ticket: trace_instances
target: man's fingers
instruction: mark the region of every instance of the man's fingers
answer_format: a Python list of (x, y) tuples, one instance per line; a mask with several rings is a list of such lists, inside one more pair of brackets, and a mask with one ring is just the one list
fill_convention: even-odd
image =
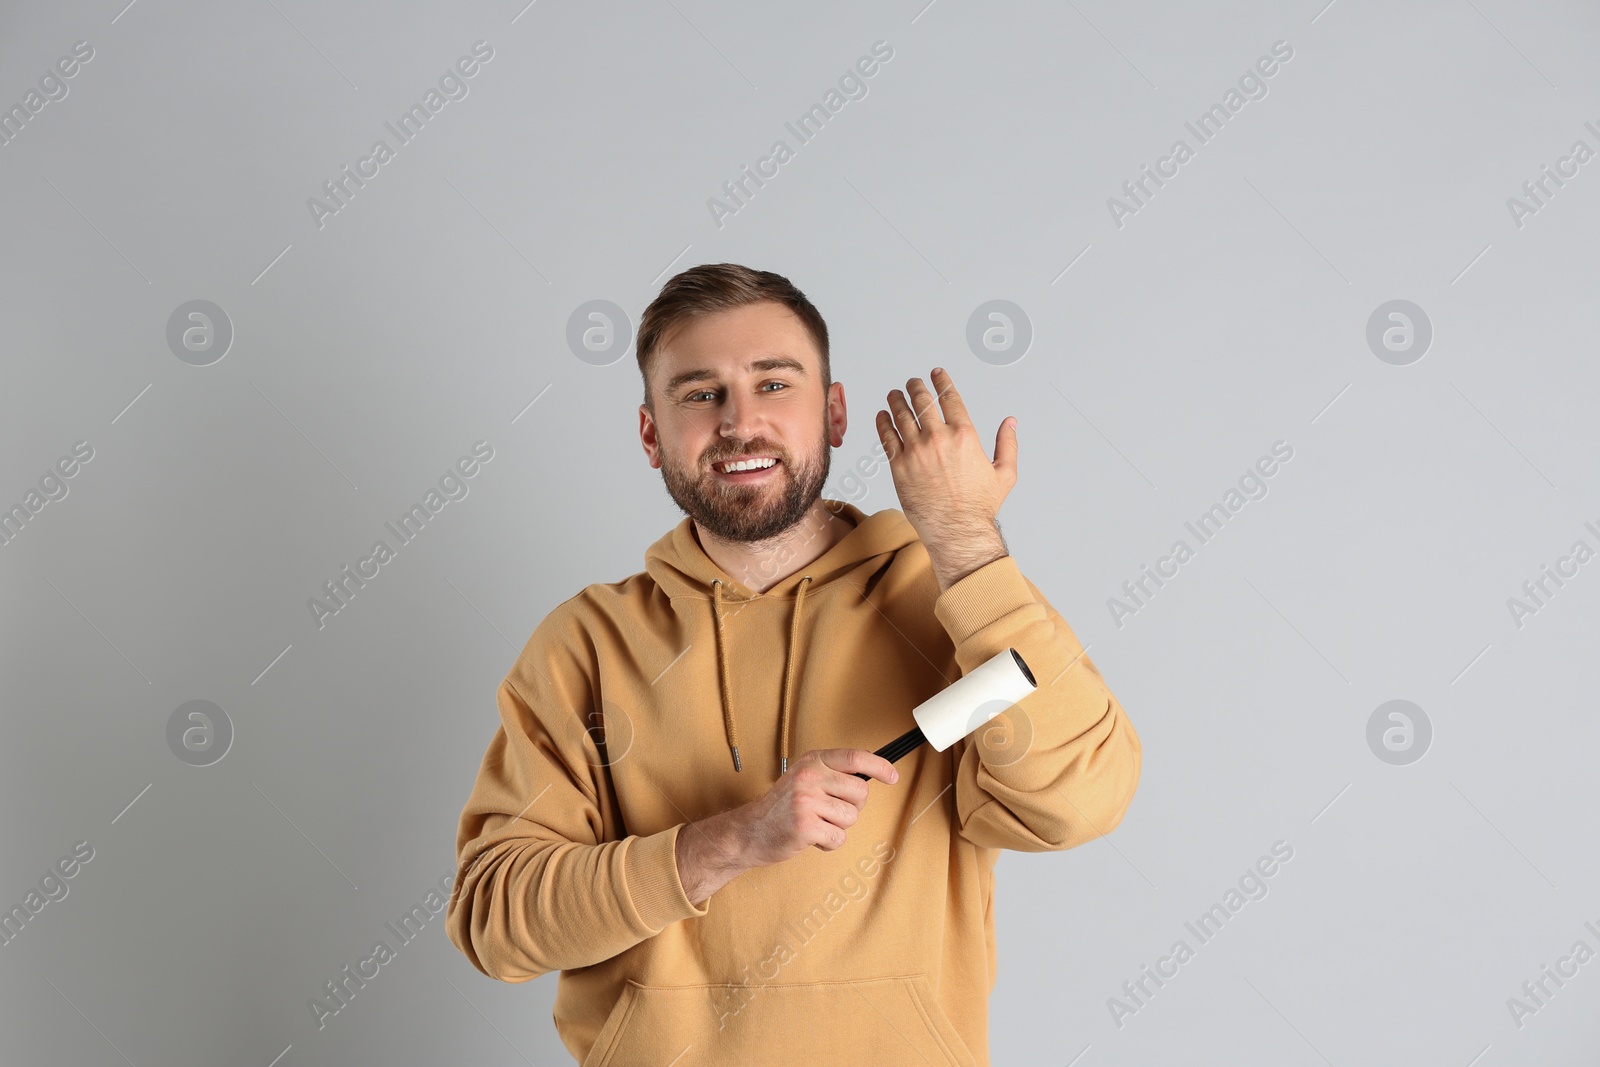
[(876, 428), (886, 456), (891, 462), (899, 456), (904, 444), (890, 414), (880, 409), (876, 417)]
[(898, 780), (898, 772), (888, 760), (868, 750), (853, 748), (822, 750), (821, 754), (824, 764), (834, 769), (855, 775), (873, 778), (892, 784)]
[(921, 428), (916, 416), (902, 391), (897, 389), (888, 393), (888, 403), (894, 423), (902, 437), (914, 437), (920, 432)]
[(860, 808), (865, 801), (865, 785), (860, 786), (862, 795), (859, 800), (845, 799), (824, 792), (814, 800), (812, 811), (820, 825), (822, 841), (816, 846), (831, 852), (842, 846), (848, 838), (848, 831), (859, 819)]
[(925, 382), (920, 378), (913, 378), (907, 381), (907, 390), (912, 408), (915, 412), (922, 427), (926, 428), (933, 423), (943, 423), (945, 420), (933, 393)]
[(889, 761), (869, 750), (857, 748), (825, 750), (832, 757), (824, 761), (834, 769), (851, 772), (864, 772), (875, 778), (890, 783), (898, 779), (898, 773)]
[(963, 400), (956, 390), (948, 372), (941, 368), (934, 368), (931, 378), (938, 391), (946, 422), (952, 426), (963, 422), (971, 424), (972, 420)]
[(998, 429), (996, 439), (994, 468), (1002, 474), (1014, 480), (1017, 473), (1018, 445), (1016, 429), (1017, 421), (1014, 417), (1007, 417)]
[(821, 820), (842, 830), (848, 830), (859, 818), (859, 807), (847, 800), (834, 796), (825, 794), (818, 800), (816, 814)]

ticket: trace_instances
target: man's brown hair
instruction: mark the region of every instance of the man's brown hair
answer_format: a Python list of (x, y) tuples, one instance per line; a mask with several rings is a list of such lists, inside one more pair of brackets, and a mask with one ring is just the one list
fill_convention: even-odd
[(828, 331), (822, 316), (805, 295), (786, 278), (778, 274), (729, 263), (698, 265), (672, 277), (642, 314), (636, 346), (638, 364), (644, 383), (644, 404), (654, 414), (649, 382), (649, 364), (657, 349), (676, 327), (702, 315), (773, 300), (789, 308), (808, 330), (820, 354), (824, 394), (831, 385)]

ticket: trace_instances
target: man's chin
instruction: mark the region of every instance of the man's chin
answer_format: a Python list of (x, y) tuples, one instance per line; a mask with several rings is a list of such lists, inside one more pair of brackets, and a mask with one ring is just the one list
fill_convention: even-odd
[[(801, 503), (791, 496), (792, 484), (785, 486), (752, 485), (747, 487), (730, 487), (724, 482), (709, 493), (695, 493), (691, 508), (679, 500), (679, 506), (704, 530), (725, 541), (754, 542), (768, 540), (784, 533), (802, 521), (815, 499)], [(738, 490), (730, 494), (725, 491), (730, 488)]]
[(760, 507), (716, 506), (702, 507), (696, 520), (699, 525), (714, 535), (726, 541), (753, 542), (768, 540), (790, 529), (799, 519), (790, 517), (788, 508), (781, 501), (770, 506)]

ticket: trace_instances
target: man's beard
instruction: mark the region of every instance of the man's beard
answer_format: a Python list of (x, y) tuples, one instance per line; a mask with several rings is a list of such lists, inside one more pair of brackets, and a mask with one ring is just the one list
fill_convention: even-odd
[(739, 455), (774, 455), (780, 460), (775, 477), (760, 485), (740, 485), (724, 482), (712, 469), (683, 467), (664, 451), (661, 470), (668, 491), (676, 503), (698, 526), (717, 538), (732, 542), (758, 542), (770, 540), (799, 524), (819, 497), (830, 470), (831, 460), (826, 417), (817, 457), (796, 465), (794, 457), (759, 440), (748, 443)]

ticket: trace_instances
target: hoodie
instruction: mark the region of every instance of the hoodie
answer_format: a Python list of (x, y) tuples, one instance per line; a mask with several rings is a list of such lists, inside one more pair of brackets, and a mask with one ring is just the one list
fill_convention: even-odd
[[(581, 1066), (756, 1064), (988, 1065), (988, 998), (996, 979), (993, 870), (1001, 848), (1032, 853), (1073, 848), (1118, 826), (1138, 784), (1142, 747), (1132, 725), (1071, 629), (1008, 554), (983, 565), (941, 593), (926, 550), (901, 510), (862, 511), (848, 502), (823, 500), (835, 518), (855, 527), (819, 558), (757, 595), (707, 557), (688, 517), (647, 549), (644, 571), (617, 582), (590, 585), (556, 607), (538, 626), (498, 689), (498, 724), (458, 823), (456, 888), (447, 907), (447, 935), (480, 972), (513, 984), (560, 971), (552, 1018), (562, 1041)], [(687, 824), (759, 799), (804, 751), (845, 746), (875, 750), (911, 728), (913, 707), (1010, 646), (1026, 660), (1039, 686), (1009, 710), (941, 753), (925, 744), (898, 760), (895, 785), (869, 780), (869, 798), (842, 845), (744, 872), (695, 907), (677, 873), (674, 843)]]

